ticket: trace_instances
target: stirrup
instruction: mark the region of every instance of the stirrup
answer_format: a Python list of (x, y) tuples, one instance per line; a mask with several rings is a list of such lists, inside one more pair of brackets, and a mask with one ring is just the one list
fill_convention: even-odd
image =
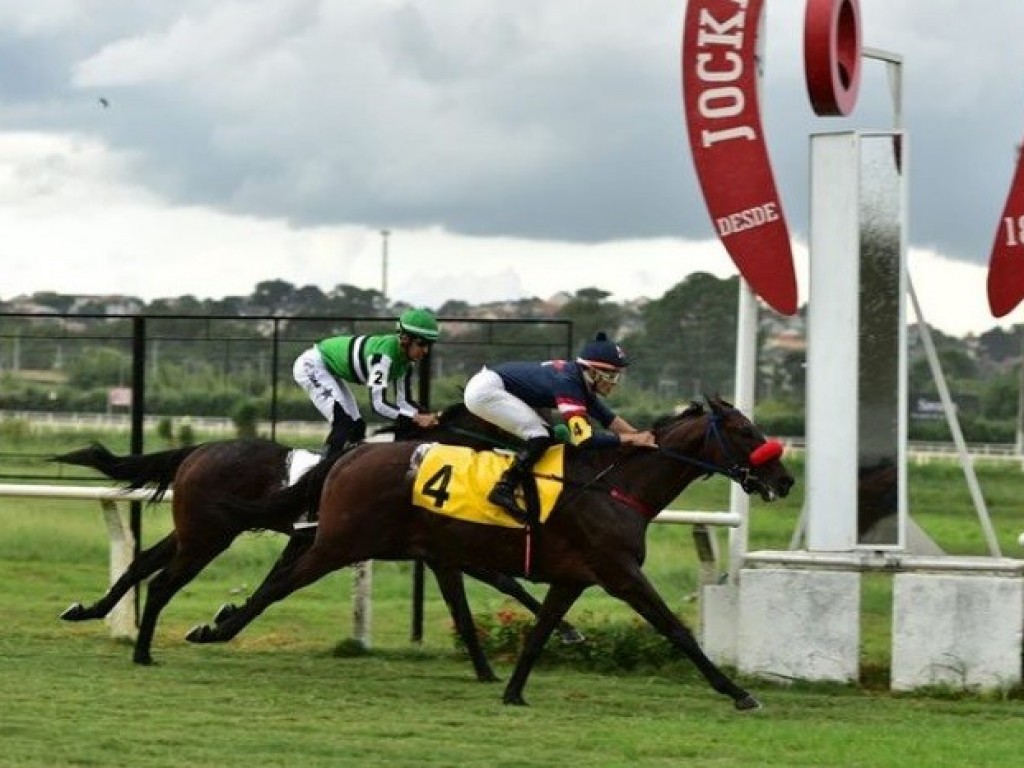
[(302, 514), (293, 524), (293, 530), (297, 531), (316, 528), (319, 522), (317, 513), (307, 513)]
[(492, 489), (487, 498), (488, 502), (503, 509), (508, 515), (521, 524), (528, 525), (530, 521), (527, 514), (516, 502), (514, 494), (514, 489), (503, 487), (499, 485)]

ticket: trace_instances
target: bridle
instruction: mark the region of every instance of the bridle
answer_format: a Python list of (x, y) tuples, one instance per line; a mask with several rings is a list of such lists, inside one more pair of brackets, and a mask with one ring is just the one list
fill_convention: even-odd
[[(755, 473), (756, 468), (780, 457), (783, 451), (782, 443), (768, 439), (748, 454), (746, 462), (737, 459), (737, 451), (722, 428), (722, 413), (713, 409), (709, 412), (701, 410), (701, 414), (707, 414), (708, 422), (704, 437), (705, 447), (709, 441), (714, 440), (727, 460), (726, 464), (717, 464), (693, 457), (676, 450), (660, 446), (653, 450), (644, 448), (630, 452), (627, 456), (618, 458), (584, 483), (570, 482), (566, 478), (553, 475), (534, 475), (545, 479), (558, 481), (574, 489), (573, 498), (591, 489), (609, 484), (608, 477), (615, 469), (634, 459), (655, 453), (704, 470), (708, 475), (719, 474), (740, 485), (747, 494), (762, 492), (766, 485)], [(643, 516), (651, 520), (659, 511), (649, 508), (645, 503), (611, 483), (608, 491), (612, 498), (636, 510)], [(734, 408), (728, 408), (724, 414), (739, 412)]]
[[(669, 448), (661, 447), (657, 449), (660, 454), (705, 470), (708, 474), (721, 474), (741, 486), (746, 493), (751, 494), (759, 491), (763, 483), (754, 470), (759, 467), (781, 456), (783, 449), (781, 443), (775, 440), (767, 440), (749, 453), (745, 460), (738, 457), (738, 452), (722, 427), (723, 412), (712, 410), (708, 415), (708, 421), (704, 439), (705, 446), (713, 440), (726, 460), (724, 464), (716, 464), (692, 457)], [(737, 409), (729, 408), (724, 414), (735, 413)]]

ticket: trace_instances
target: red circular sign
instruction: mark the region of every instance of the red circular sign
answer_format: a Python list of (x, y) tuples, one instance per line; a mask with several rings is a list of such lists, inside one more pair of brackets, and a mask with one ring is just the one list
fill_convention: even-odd
[(815, 113), (821, 116), (845, 116), (851, 113), (856, 103), (860, 82), (861, 46), (860, 12), (857, 0), (808, 0), (805, 13), (804, 48), (805, 74), (809, 98)]

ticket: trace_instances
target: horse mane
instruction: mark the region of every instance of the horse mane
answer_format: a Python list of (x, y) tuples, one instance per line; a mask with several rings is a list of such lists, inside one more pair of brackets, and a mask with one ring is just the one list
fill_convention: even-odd
[(393, 434), (396, 441), (416, 440), (421, 441), (437, 441), (457, 445), (466, 445), (478, 448), (515, 448), (521, 445), (521, 440), (472, 414), (461, 400), (439, 411), (437, 426), (429, 428), (419, 428), (412, 420), (403, 419), (375, 430), (375, 434)]
[(468, 412), (468, 409), (463, 401), (459, 401), (447, 407), (440, 412), (438, 416), (440, 424), (443, 426), (465, 417)]
[(664, 415), (656, 419), (651, 428), (652, 431), (656, 431), (675, 422), (688, 419), (695, 418), (705, 413), (705, 409), (702, 403), (695, 401), (691, 401), (683, 410)]
[[(413, 424), (406, 426), (394, 422), (375, 429), (374, 435), (393, 434), (396, 440), (412, 439), (430, 430), (422, 430)], [(448, 406), (438, 413), (439, 424), (443, 427), (459, 420), (467, 418), (468, 410), (464, 403), (460, 401)]]

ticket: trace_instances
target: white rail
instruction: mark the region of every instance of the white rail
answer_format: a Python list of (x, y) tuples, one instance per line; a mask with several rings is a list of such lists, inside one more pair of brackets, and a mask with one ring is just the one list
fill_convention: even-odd
[[(108, 501), (138, 501), (149, 502), (153, 494), (153, 489), (128, 490), (106, 487), (81, 486), (0, 484), (0, 496), (28, 498), (73, 499)], [(170, 501), (173, 497), (173, 492), (169, 489), (161, 501)]]
[[(100, 502), (108, 534), (110, 549), (110, 582), (112, 586), (133, 561), (135, 544), (129, 520), (125, 511), (118, 507), (117, 502), (134, 501), (149, 501), (154, 493), (150, 490), (127, 491), (115, 488), (79, 486), (0, 484), (0, 497), (96, 500)], [(107, 616), (106, 620), (112, 636), (118, 638), (134, 638), (137, 624), (135, 589), (128, 591)], [(172, 495), (169, 490), (161, 501), (169, 501)]]
[[(135, 544), (127, 514), (117, 503), (134, 501), (150, 502), (153, 494), (152, 488), (129, 491), (111, 487), (0, 483), (0, 497), (17, 498), (42, 498), (58, 500), (92, 500), (100, 502), (110, 542), (110, 580), (111, 586), (127, 570), (134, 557)], [(740, 513), (679, 510), (666, 510), (656, 516), (653, 522), (669, 524), (688, 524), (693, 526), (693, 538), (701, 565), (701, 583), (713, 583), (718, 577), (719, 548), (711, 527), (738, 527), (742, 522)], [(355, 569), (353, 600), (353, 629), (355, 637), (367, 648), (371, 645), (372, 609), (372, 569), (369, 564), (359, 563)], [(137, 622), (135, 592), (133, 588), (127, 592), (106, 618), (112, 636), (120, 638), (134, 638)], [(168, 489), (160, 503), (172, 501), (173, 493)]]

